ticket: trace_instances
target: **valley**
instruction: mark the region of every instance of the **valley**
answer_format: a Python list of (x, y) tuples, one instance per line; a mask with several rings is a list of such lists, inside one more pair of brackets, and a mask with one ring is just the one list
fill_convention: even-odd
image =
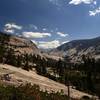
[[(8, 75), (12, 78), (8, 81), (4, 79), (0, 81), (3, 82), (6, 84), (12, 84), (16, 86), (17, 85), (25, 84), (28, 83), (35, 84), (39, 85), (42, 91), (46, 91), (47, 90), (49, 92), (55, 91), (53, 92), (55, 92), (63, 90), (64, 94), (66, 94), (66, 96), (68, 92), (67, 90), (67, 86), (64, 85), (56, 82), (52, 80), (45, 77), (41, 76), (35, 73), (37, 72), (33, 71), (26, 71), (20, 68), (17, 68), (13, 66), (5, 64), (0, 64), (0, 77), (1, 77), (5, 74), (10, 74)], [(75, 89), (71, 89), (73, 88), (70, 86), (70, 90), (71, 98), (75, 98), (79, 99), (83, 97), (83, 96), (87, 96), (92, 97), (92, 95), (87, 94), (83, 92), (79, 91)]]
[[(55, 49), (48, 52), (44, 52), (39, 49), (34, 43), (27, 39), (22, 37), (14, 36), (2, 33), (0, 33), (0, 67), (1, 83), (4, 84), (9, 85), (20, 86), (21, 84), (25, 84), (30, 83), (33, 85), (35, 84), (40, 86), (40, 90), (45, 92), (46, 91), (47, 91), (52, 94), (52, 91), (57, 92), (63, 90), (63, 93), (69, 97), (74, 99), (78, 99), (81, 100), (82, 97), (86, 96), (89, 98), (97, 97), (94, 100), (99, 97), (99, 90), (100, 92), (99, 86), (100, 80), (99, 82), (100, 76), (100, 70), (99, 65), (100, 67), (99, 54), (99, 48), (100, 38), (97, 38), (89, 40), (78, 40), (63, 44), (62, 46), (58, 47)], [(89, 43), (87, 47), (86, 45), (87, 41)], [(59, 55), (59, 51), (60, 53), (62, 55)], [(71, 90), (69, 92), (68, 88), (69, 89)]]

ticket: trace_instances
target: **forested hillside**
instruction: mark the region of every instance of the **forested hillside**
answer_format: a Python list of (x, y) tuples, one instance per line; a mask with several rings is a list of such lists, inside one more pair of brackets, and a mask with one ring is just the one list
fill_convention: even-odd
[[(93, 95), (95, 95), (100, 96), (100, 60), (95, 60), (95, 58), (90, 55), (84, 55), (84, 54), (80, 56), (81, 60), (80, 59), (80, 63), (75, 62), (73, 63), (67, 56), (62, 59), (56, 60), (57, 59), (48, 58), (43, 56), (38, 48), (33, 44), (28, 41), (27, 43), (25, 39), (23, 43), (23, 37), (22, 39), (17, 37), (12, 38), (12, 36), (11, 35), (3, 34), (4, 33), (0, 34), (0, 63), (12, 65), (17, 67), (18, 69), (19, 67), (27, 71), (35, 69), (35, 71), (39, 74), (47, 77), (51, 79), (64, 84), (68, 86), (68, 87), (71, 86), (78, 90), (89, 93)], [(19, 42), (15, 43), (14, 41), (20, 41), (20, 44)], [(26, 52), (29, 50), (31, 52)], [(20, 45), (17, 44), (19, 43)], [(35, 51), (36, 49), (36, 53)]]

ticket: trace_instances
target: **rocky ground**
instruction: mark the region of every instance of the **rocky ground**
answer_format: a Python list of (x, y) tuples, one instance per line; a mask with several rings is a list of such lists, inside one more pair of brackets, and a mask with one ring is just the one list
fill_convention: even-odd
[[(37, 72), (33, 71), (26, 71), (20, 68), (16, 68), (16, 67), (4, 64), (0, 64), (0, 74), (1, 82), (3, 82), (9, 84), (18, 85), (27, 83), (36, 84), (40, 86), (40, 87), (43, 91), (47, 90), (49, 92), (53, 91), (57, 92), (55, 91), (59, 91), (63, 90), (66, 95), (67, 93), (67, 86), (64, 85), (56, 82), (52, 80), (45, 77), (41, 76), (35, 73)], [(92, 96), (86, 93), (79, 91), (75, 89), (73, 89), (70, 85), (71, 97), (79, 99), (80, 98), (84, 96), (87, 96), (92, 97)], [(5, 79), (5, 77), (3, 76), (8, 75), (8, 78), (10, 79)]]

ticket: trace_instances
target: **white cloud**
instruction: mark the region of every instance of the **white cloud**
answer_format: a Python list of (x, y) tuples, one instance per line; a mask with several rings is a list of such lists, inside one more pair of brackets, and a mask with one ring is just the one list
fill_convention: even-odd
[(38, 45), (38, 42), (34, 40), (30, 40), (37, 45)]
[(61, 32), (57, 32), (58, 35), (62, 37), (65, 37), (69, 35), (67, 34), (65, 34)]
[(4, 29), (4, 32), (13, 34), (15, 31), (12, 29)]
[(13, 23), (8, 23), (4, 25), (4, 32), (13, 34), (15, 31), (16, 30), (21, 30), (22, 28), (22, 26), (17, 25)]
[(22, 35), (27, 38), (32, 38), (30, 39), (35, 38), (41, 38), (50, 37), (51, 35), (51, 33), (47, 33), (35, 32), (23, 32)]
[(92, 11), (89, 11), (89, 15), (92, 16), (96, 16), (94, 15), (100, 14), (100, 7), (98, 7), (98, 8)]
[(98, 3), (95, 1), (92, 3), (95, 5)]
[(47, 42), (43, 41), (39, 42), (38, 46), (40, 47), (38, 48), (50, 49), (55, 48), (59, 46), (60, 46), (60, 42), (58, 40), (54, 40), (52, 41)]
[(96, 3), (96, 0), (72, 0), (68, 3), (71, 4), (77, 5), (82, 3), (87, 4), (91, 4), (92, 3), (96, 5), (97, 1)]
[(64, 44), (70, 41), (65, 41), (60, 44)]
[(5, 28), (10, 29), (14, 29), (21, 30), (22, 28), (22, 26), (17, 25), (13, 23), (9, 23), (5, 25)]

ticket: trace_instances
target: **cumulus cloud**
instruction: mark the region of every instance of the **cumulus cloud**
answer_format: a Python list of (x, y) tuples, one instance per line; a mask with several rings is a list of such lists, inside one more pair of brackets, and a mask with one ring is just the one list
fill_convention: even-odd
[(22, 34), (24, 37), (32, 39), (33, 38), (40, 38), (51, 37), (51, 33), (47, 33), (35, 32), (23, 32)]
[(98, 7), (98, 8), (92, 11), (89, 11), (89, 15), (92, 16), (96, 16), (94, 15), (100, 14), (100, 7)]
[(57, 32), (58, 35), (62, 37), (65, 37), (69, 35), (67, 34), (65, 34), (61, 32)]
[(5, 27), (4, 32), (13, 34), (15, 31), (12, 29), (6, 29)]
[(38, 48), (50, 49), (55, 48), (59, 46), (60, 46), (60, 42), (58, 40), (54, 40), (52, 41), (47, 42), (43, 41), (39, 42), (38, 46), (40, 47)]
[(98, 3), (95, 1), (92, 3), (95, 5)]
[(21, 30), (22, 28), (22, 26), (17, 25), (13, 23), (8, 23), (6, 24), (5, 24), (4, 28), (4, 32), (10, 33), (14, 33), (16, 29), (17, 30)]
[(66, 41), (60, 42), (59, 40), (47, 41), (49, 42), (43, 41), (39, 41), (31, 40), (32, 42), (36, 44), (39, 48), (48, 49), (52, 49), (57, 47), (68, 42), (70, 41)]
[(68, 3), (71, 4), (77, 5), (82, 3), (87, 4), (92, 4), (90, 3), (96, 4), (96, 0), (72, 0)]
[(64, 44), (70, 41), (65, 41), (60, 44)]
[(17, 25), (13, 23), (8, 23), (4, 26), (8, 29), (14, 29), (21, 30), (22, 28), (22, 26)]
[(30, 40), (37, 45), (38, 45), (38, 42), (34, 40)]

